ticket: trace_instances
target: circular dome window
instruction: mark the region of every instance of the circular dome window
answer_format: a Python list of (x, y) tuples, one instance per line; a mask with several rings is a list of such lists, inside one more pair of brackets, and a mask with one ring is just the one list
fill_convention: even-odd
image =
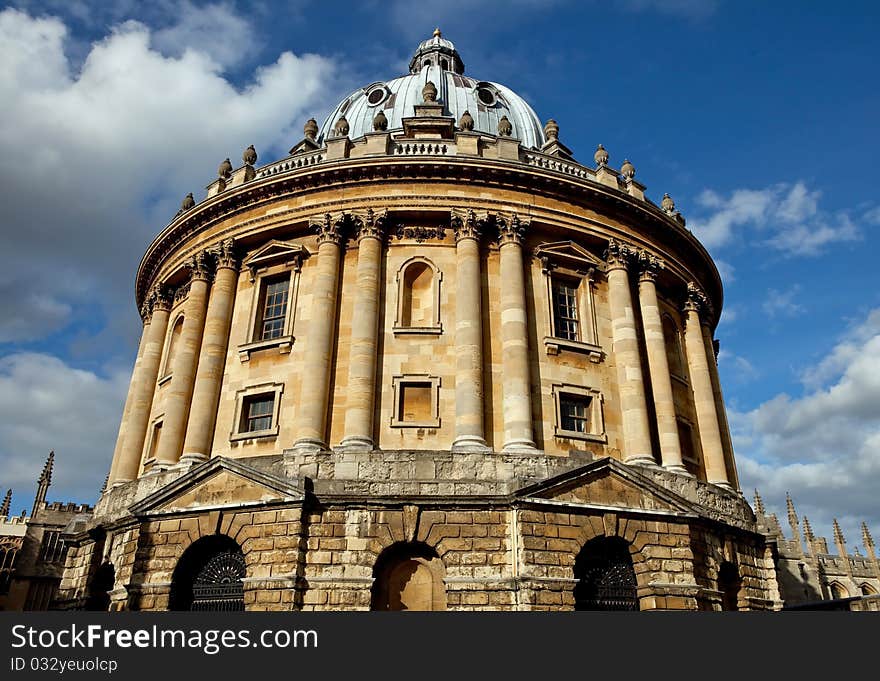
[(378, 86), (371, 89), (367, 92), (367, 100), (370, 106), (377, 106), (386, 100), (389, 93), (386, 87), (384, 86)]
[(476, 91), (477, 97), (480, 103), (486, 106), (493, 106), (497, 100), (496, 94), (492, 88), (485, 86), (479, 86)]

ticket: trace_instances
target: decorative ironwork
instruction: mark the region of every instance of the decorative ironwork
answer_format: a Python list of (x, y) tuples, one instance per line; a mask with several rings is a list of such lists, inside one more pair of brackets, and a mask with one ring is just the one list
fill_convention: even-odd
[(200, 571), (193, 582), (193, 599), (191, 609), (195, 611), (244, 611), (243, 579), (246, 573), (244, 557), (241, 553), (230, 552), (216, 554)]
[(631, 559), (625, 543), (604, 539), (586, 546), (576, 562), (575, 573), (579, 580), (575, 588), (575, 610), (635, 611), (639, 609), (637, 595), (636, 578)]

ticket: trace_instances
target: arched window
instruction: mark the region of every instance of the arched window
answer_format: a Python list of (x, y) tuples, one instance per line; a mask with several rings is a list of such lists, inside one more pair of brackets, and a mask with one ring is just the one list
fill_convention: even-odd
[(445, 59), (441, 59), (440, 62), (441, 67), (444, 71), (449, 69), (448, 61)]
[(397, 316), (394, 331), (401, 333), (442, 333), (440, 321), (440, 291), (441, 273), (431, 261), (421, 257), (415, 257), (405, 262), (398, 271), (398, 299)]
[(663, 315), (662, 321), (662, 325), (669, 369), (671, 375), (680, 378), (685, 378), (684, 364), (681, 343), (681, 336), (677, 323), (668, 315)]
[(831, 594), (833, 600), (845, 599), (849, 597), (849, 592), (843, 585), (838, 582), (832, 582), (829, 587)]
[(878, 595), (877, 590), (867, 583), (860, 584), (860, 591), (863, 596), (867, 596)]
[(741, 580), (736, 567), (733, 563), (726, 561), (720, 565), (718, 576), (718, 589), (722, 595), (722, 610), (727, 611), (734, 611), (738, 610), (738, 603)]
[(614, 610), (631, 611), (639, 609), (636, 577), (628, 544), (625, 540), (615, 537), (599, 537), (587, 542), (576, 558), (574, 569), (574, 577), (578, 580), (574, 590), (575, 602), (575, 610)]
[(173, 370), (175, 358), (179, 350), (180, 342), (180, 338), (182, 334), (184, 318), (181, 314), (176, 320), (169, 335), (163, 371), (162, 373), (163, 377), (169, 376)]
[(374, 581), (371, 591), (371, 609), (382, 611), (433, 611), (446, 609), (446, 600), (443, 564), (436, 552), (428, 546), (419, 542), (399, 542), (385, 549), (378, 558), (373, 571)]
[(235, 541), (224, 535), (213, 535), (197, 540), (182, 555), (173, 574), (169, 610), (218, 611), (244, 611), (243, 579), (246, 575), (245, 561), (240, 547)]

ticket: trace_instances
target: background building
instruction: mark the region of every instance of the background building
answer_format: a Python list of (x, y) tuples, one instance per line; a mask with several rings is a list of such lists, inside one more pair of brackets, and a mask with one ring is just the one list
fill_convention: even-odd
[(628, 159), (616, 168), (600, 144), (589, 166), (575, 161), (552, 119), (542, 126), (528, 103), (503, 85), (466, 76), (462, 57), (439, 31), (418, 46), (406, 75), (360, 88), (341, 101), (320, 127), (311, 119), (288, 157), (261, 167), (251, 146), (236, 170), (227, 158), (199, 204), (188, 194), (178, 214), (150, 245), (137, 274), (136, 290), (144, 327), (107, 486), (90, 524), (72, 533), (60, 596), (62, 606), (125, 609), (778, 609), (781, 605), (772, 549), (740, 491), (716, 364), (717, 343), (712, 336), (723, 304), (719, 272), (667, 195), (657, 204), (648, 199)]

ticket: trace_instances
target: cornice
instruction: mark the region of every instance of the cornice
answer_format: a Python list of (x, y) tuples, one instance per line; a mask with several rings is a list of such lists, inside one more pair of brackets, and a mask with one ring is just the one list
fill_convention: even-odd
[[(639, 231), (648, 230), (653, 236), (682, 250), (686, 260), (689, 251), (702, 262), (711, 281), (702, 281), (717, 310), (722, 308), (723, 292), (720, 276), (709, 253), (691, 232), (653, 203), (633, 197), (617, 189), (563, 173), (518, 162), (482, 158), (448, 157), (380, 157), (348, 159), (298, 168), (236, 186), (204, 200), (191, 209), (176, 216), (149, 246), (138, 268), (136, 283), (136, 299), (140, 307), (158, 271), (188, 240), (211, 225), (263, 204), (295, 195), (301, 196), (323, 191), (379, 182), (466, 182), (468, 186), (491, 187), (538, 194), (576, 204), (617, 219)], [(238, 229), (225, 231), (224, 236), (235, 236)], [(387, 194), (375, 200), (388, 202)], [(366, 197), (361, 203), (371, 202)]]

